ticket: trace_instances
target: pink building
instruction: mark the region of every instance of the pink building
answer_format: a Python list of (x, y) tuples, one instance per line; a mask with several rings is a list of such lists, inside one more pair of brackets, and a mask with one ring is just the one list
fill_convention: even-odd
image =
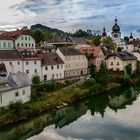
[(90, 47), (88, 46), (80, 48), (80, 52), (84, 54), (86, 54), (87, 58), (88, 56), (89, 65), (94, 64), (96, 67), (98, 71), (99, 69), (101, 64), (104, 60), (105, 57), (103, 52), (100, 46), (97, 47), (93, 46), (95, 47), (91, 46)]

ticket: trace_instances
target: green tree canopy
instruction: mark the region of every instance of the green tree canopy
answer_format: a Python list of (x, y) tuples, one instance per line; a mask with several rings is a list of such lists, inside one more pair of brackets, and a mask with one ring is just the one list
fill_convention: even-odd
[(34, 75), (32, 78), (32, 84), (35, 85), (39, 84), (40, 82), (40, 77), (38, 75)]
[(36, 30), (34, 33), (34, 37), (36, 44), (40, 44), (41, 41), (44, 41), (44, 35), (40, 30)]

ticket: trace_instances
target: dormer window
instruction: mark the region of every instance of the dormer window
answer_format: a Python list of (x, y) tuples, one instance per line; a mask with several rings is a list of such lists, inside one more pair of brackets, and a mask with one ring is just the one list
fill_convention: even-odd
[(116, 59), (116, 57), (113, 58)]

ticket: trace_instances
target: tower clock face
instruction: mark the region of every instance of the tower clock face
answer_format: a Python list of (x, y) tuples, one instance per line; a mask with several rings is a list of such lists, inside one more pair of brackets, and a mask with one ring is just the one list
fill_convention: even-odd
[(114, 34), (114, 38), (117, 38), (118, 36), (118, 34)]

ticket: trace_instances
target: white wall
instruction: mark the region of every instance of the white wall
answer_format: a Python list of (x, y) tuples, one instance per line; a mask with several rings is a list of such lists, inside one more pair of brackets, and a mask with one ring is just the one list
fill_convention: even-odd
[(14, 44), (13, 40), (0, 40), (0, 50), (13, 50), (14, 48)]
[[(31, 100), (31, 86), (26, 86), (28, 87), (23, 87), (18, 89), (10, 90), (11, 91), (0, 92), (0, 106), (5, 106), (9, 105), (10, 102), (13, 102), (14, 103), (20, 100), (21, 101), (24, 103)], [(18, 92), (18, 96), (15, 95), (16, 92)]]
[[(117, 71), (118, 68), (119, 70), (120, 71), (124, 71), (126, 66), (129, 64), (133, 65), (132, 66), (132, 71), (136, 70), (136, 60), (122, 61), (119, 57), (113, 56), (109, 58), (106, 60), (106, 65), (108, 70), (111, 69), (113, 69), (113, 71)], [(113, 62), (113, 65), (111, 65), (111, 62)], [(119, 62), (119, 65), (116, 64)]]
[(0, 63), (4, 63), (6, 67), (7, 73), (8, 76), (10, 72), (12, 73), (23, 72), (23, 68), (21, 67), (23, 67), (22, 62), (22, 60), (14, 60), (16, 61), (12, 60), (5, 60), (7, 61), (0, 60)]
[[(58, 64), (59, 66), (59, 68), (57, 68), (57, 65), (43, 66), (42, 67), (42, 79), (44, 79), (45, 74), (47, 77), (47, 81), (50, 80), (55, 79), (53, 80), (58, 79), (64, 79), (64, 64)], [(53, 66), (53, 71), (51, 67)], [(46, 69), (47, 66), (47, 71)], [(54, 78), (53, 76), (54, 74)]]
[[(28, 75), (31, 80), (33, 76), (36, 75), (38, 75), (41, 79), (41, 60), (29, 60), (25, 61), (24, 59), (23, 64), (23, 72), (24, 72)], [(36, 74), (35, 70), (36, 68), (37, 72)], [(27, 73), (27, 70), (29, 70), (29, 73)], [(28, 65), (27, 63), (28, 61)]]
[(15, 45), (17, 49), (18, 47), (18, 43), (19, 45), (19, 47), (22, 49), (31, 49), (35, 50), (35, 41), (33, 37), (29, 35), (23, 35), (19, 36), (15, 41)]

